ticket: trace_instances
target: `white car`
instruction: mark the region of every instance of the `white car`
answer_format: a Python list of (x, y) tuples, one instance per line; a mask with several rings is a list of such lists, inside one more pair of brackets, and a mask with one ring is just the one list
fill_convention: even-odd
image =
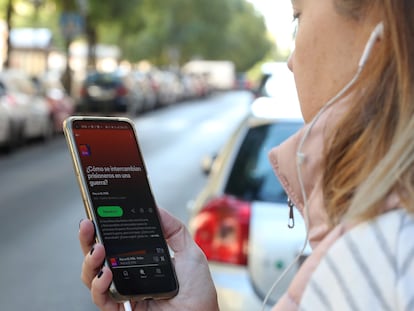
[(310, 252), (306, 239), (305, 222), (294, 208), (295, 228), (288, 228), (290, 207), (288, 206), (286, 194), (274, 174), (268, 158), (268, 152), (297, 131), (304, 124), (297, 101), (279, 102), (274, 98), (264, 98), (260, 97), (252, 105), (251, 114), (244, 120), (212, 163), (211, 168), (206, 186), (190, 206), (190, 218), (189, 227), (194, 239), (207, 256), (217, 291), (221, 311), (236, 311), (261, 310), (263, 301), (276, 281), (290, 264), (292, 267), (278, 283), (270, 294), (267, 303), (267, 308), (274, 304), (286, 290), (297, 269)]
[(24, 117), (20, 109), (17, 105), (13, 97), (7, 94), (5, 87), (0, 79), (0, 146), (3, 151), (12, 151), (16, 147), (20, 145), (23, 141), (22, 134)]
[(41, 138), (47, 140), (53, 135), (54, 130), (53, 125), (53, 121), (46, 98), (39, 94), (29, 76), (20, 71), (10, 70), (0, 72), (0, 82), (6, 95), (13, 101), (14, 105), (13, 109), (15, 114), (22, 120), (21, 131), (21, 138), (26, 139)]
[(11, 138), (12, 138), (11, 131), (11, 124), (12, 120), (9, 112), (7, 100), (5, 97), (0, 95), (0, 147), (4, 148), (9, 149), (9, 146), (12, 145)]

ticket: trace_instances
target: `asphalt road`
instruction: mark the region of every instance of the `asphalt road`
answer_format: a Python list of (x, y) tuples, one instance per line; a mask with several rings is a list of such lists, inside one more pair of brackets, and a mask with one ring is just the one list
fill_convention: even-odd
[[(59, 136), (46, 143), (34, 143), (21, 149), (10, 155), (0, 155), (0, 244), (1, 248), (0, 281), (0, 310), (10, 311), (19, 310), (46, 310), (77, 311), (96, 310), (90, 300), (89, 292), (80, 281), (80, 270), (82, 258), (77, 238), (78, 225), (80, 220), (85, 217), (71, 162), (63, 136)], [(203, 100), (183, 103), (148, 113), (135, 119), (139, 139), (154, 193), (159, 205), (169, 210), (186, 223), (188, 219), (186, 204), (195, 196), (205, 183), (205, 178), (200, 171), (200, 163), (202, 156), (216, 152), (245, 113), (251, 98), (249, 94), (241, 92), (220, 93)]]

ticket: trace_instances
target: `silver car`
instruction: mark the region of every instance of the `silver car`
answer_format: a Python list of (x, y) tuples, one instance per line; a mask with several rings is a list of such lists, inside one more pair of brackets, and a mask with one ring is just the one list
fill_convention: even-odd
[(3, 150), (9, 151), (13, 149), (19, 143), (18, 134), (18, 120), (14, 118), (12, 108), (13, 110), (12, 104), (10, 99), (2, 94), (2, 89), (0, 84), (0, 148)]
[(46, 98), (39, 95), (32, 81), (28, 75), (23, 72), (14, 70), (8, 70), (0, 72), (0, 84), (4, 93), (13, 103), (13, 112), (22, 120), (22, 124), (20, 125), (19, 134), (23, 139), (41, 138), (45, 140), (49, 139), (53, 133), (53, 124)]
[[(304, 221), (294, 208), (295, 218), (295, 228), (288, 228), (290, 208), (287, 203), (287, 197), (272, 169), (268, 157), (268, 152), (296, 132), (304, 124), (297, 101), (282, 102), (272, 98), (259, 97), (252, 105), (251, 113), (245, 118), (216, 158), (205, 169), (209, 176), (206, 186), (190, 206), (190, 230), (195, 240), (207, 256), (218, 294), (220, 310), (224, 311), (261, 310), (263, 301), (269, 292), (268, 307), (275, 303), (285, 291), (300, 264), (309, 253), (309, 249), (306, 243), (306, 233)], [(290, 264), (292, 267), (270, 292), (272, 286)], [(301, 252), (306, 245), (305, 252)]]
[(8, 152), (11, 151), (22, 144), (24, 140), (23, 132), (25, 117), (25, 113), (17, 103), (15, 97), (10, 94), (9, 93), (4, 82), (2, 80), (0, 75), (0, 148), (4, 151)]

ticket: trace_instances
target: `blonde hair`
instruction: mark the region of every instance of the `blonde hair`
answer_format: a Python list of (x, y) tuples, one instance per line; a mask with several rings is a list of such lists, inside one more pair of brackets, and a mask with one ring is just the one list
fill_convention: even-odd
[(364, 9), (374, 6), (382, 11), (385, 34), (378, 49), (367, 64), (357, 86), (359, 92), (355, 95), (348, 114), (343, 117), (330, 139), (331, 144), (325, 154), (325, 168), (323, 180), (324, 197), (326, 210), (333, 226), (345, 218), (349, 220), (365, 220), (370, 219), (382, 213), (385, 202), (391, 194), (397, 194), (401, 201), (400, 206), (414, 213), (414, 53), (414, 8), (404, 0), (335, 0), (335, 4), (341, 14), (347, 14), (352, 18), (363, 18)]

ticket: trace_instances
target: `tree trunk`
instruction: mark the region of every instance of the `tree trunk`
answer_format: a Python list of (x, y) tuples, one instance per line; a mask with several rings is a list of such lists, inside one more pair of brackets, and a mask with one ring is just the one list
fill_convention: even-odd
[(91, 25), (90, 18), (88, 15), (85, 18), (85, 29), (88, 47), (87, 60), (87, 68), (90, 69), (94, 70), (96, 69), (97, 61), (96, 49), (97, 41), (97, 36), (95, 28)]
[(13, 11), (13, 7), (12, 0), (9, 0), (7, 4), (6, 13), (6, 30), (7, 34), (6, 47), (7, 48), (6, 57), (4, 61), (3, 66), (5, 68), (9, 68), (10, 66), (10, 57), (12, 48), (11, 45), (10, 34), (11, 26), (11, 22)]

